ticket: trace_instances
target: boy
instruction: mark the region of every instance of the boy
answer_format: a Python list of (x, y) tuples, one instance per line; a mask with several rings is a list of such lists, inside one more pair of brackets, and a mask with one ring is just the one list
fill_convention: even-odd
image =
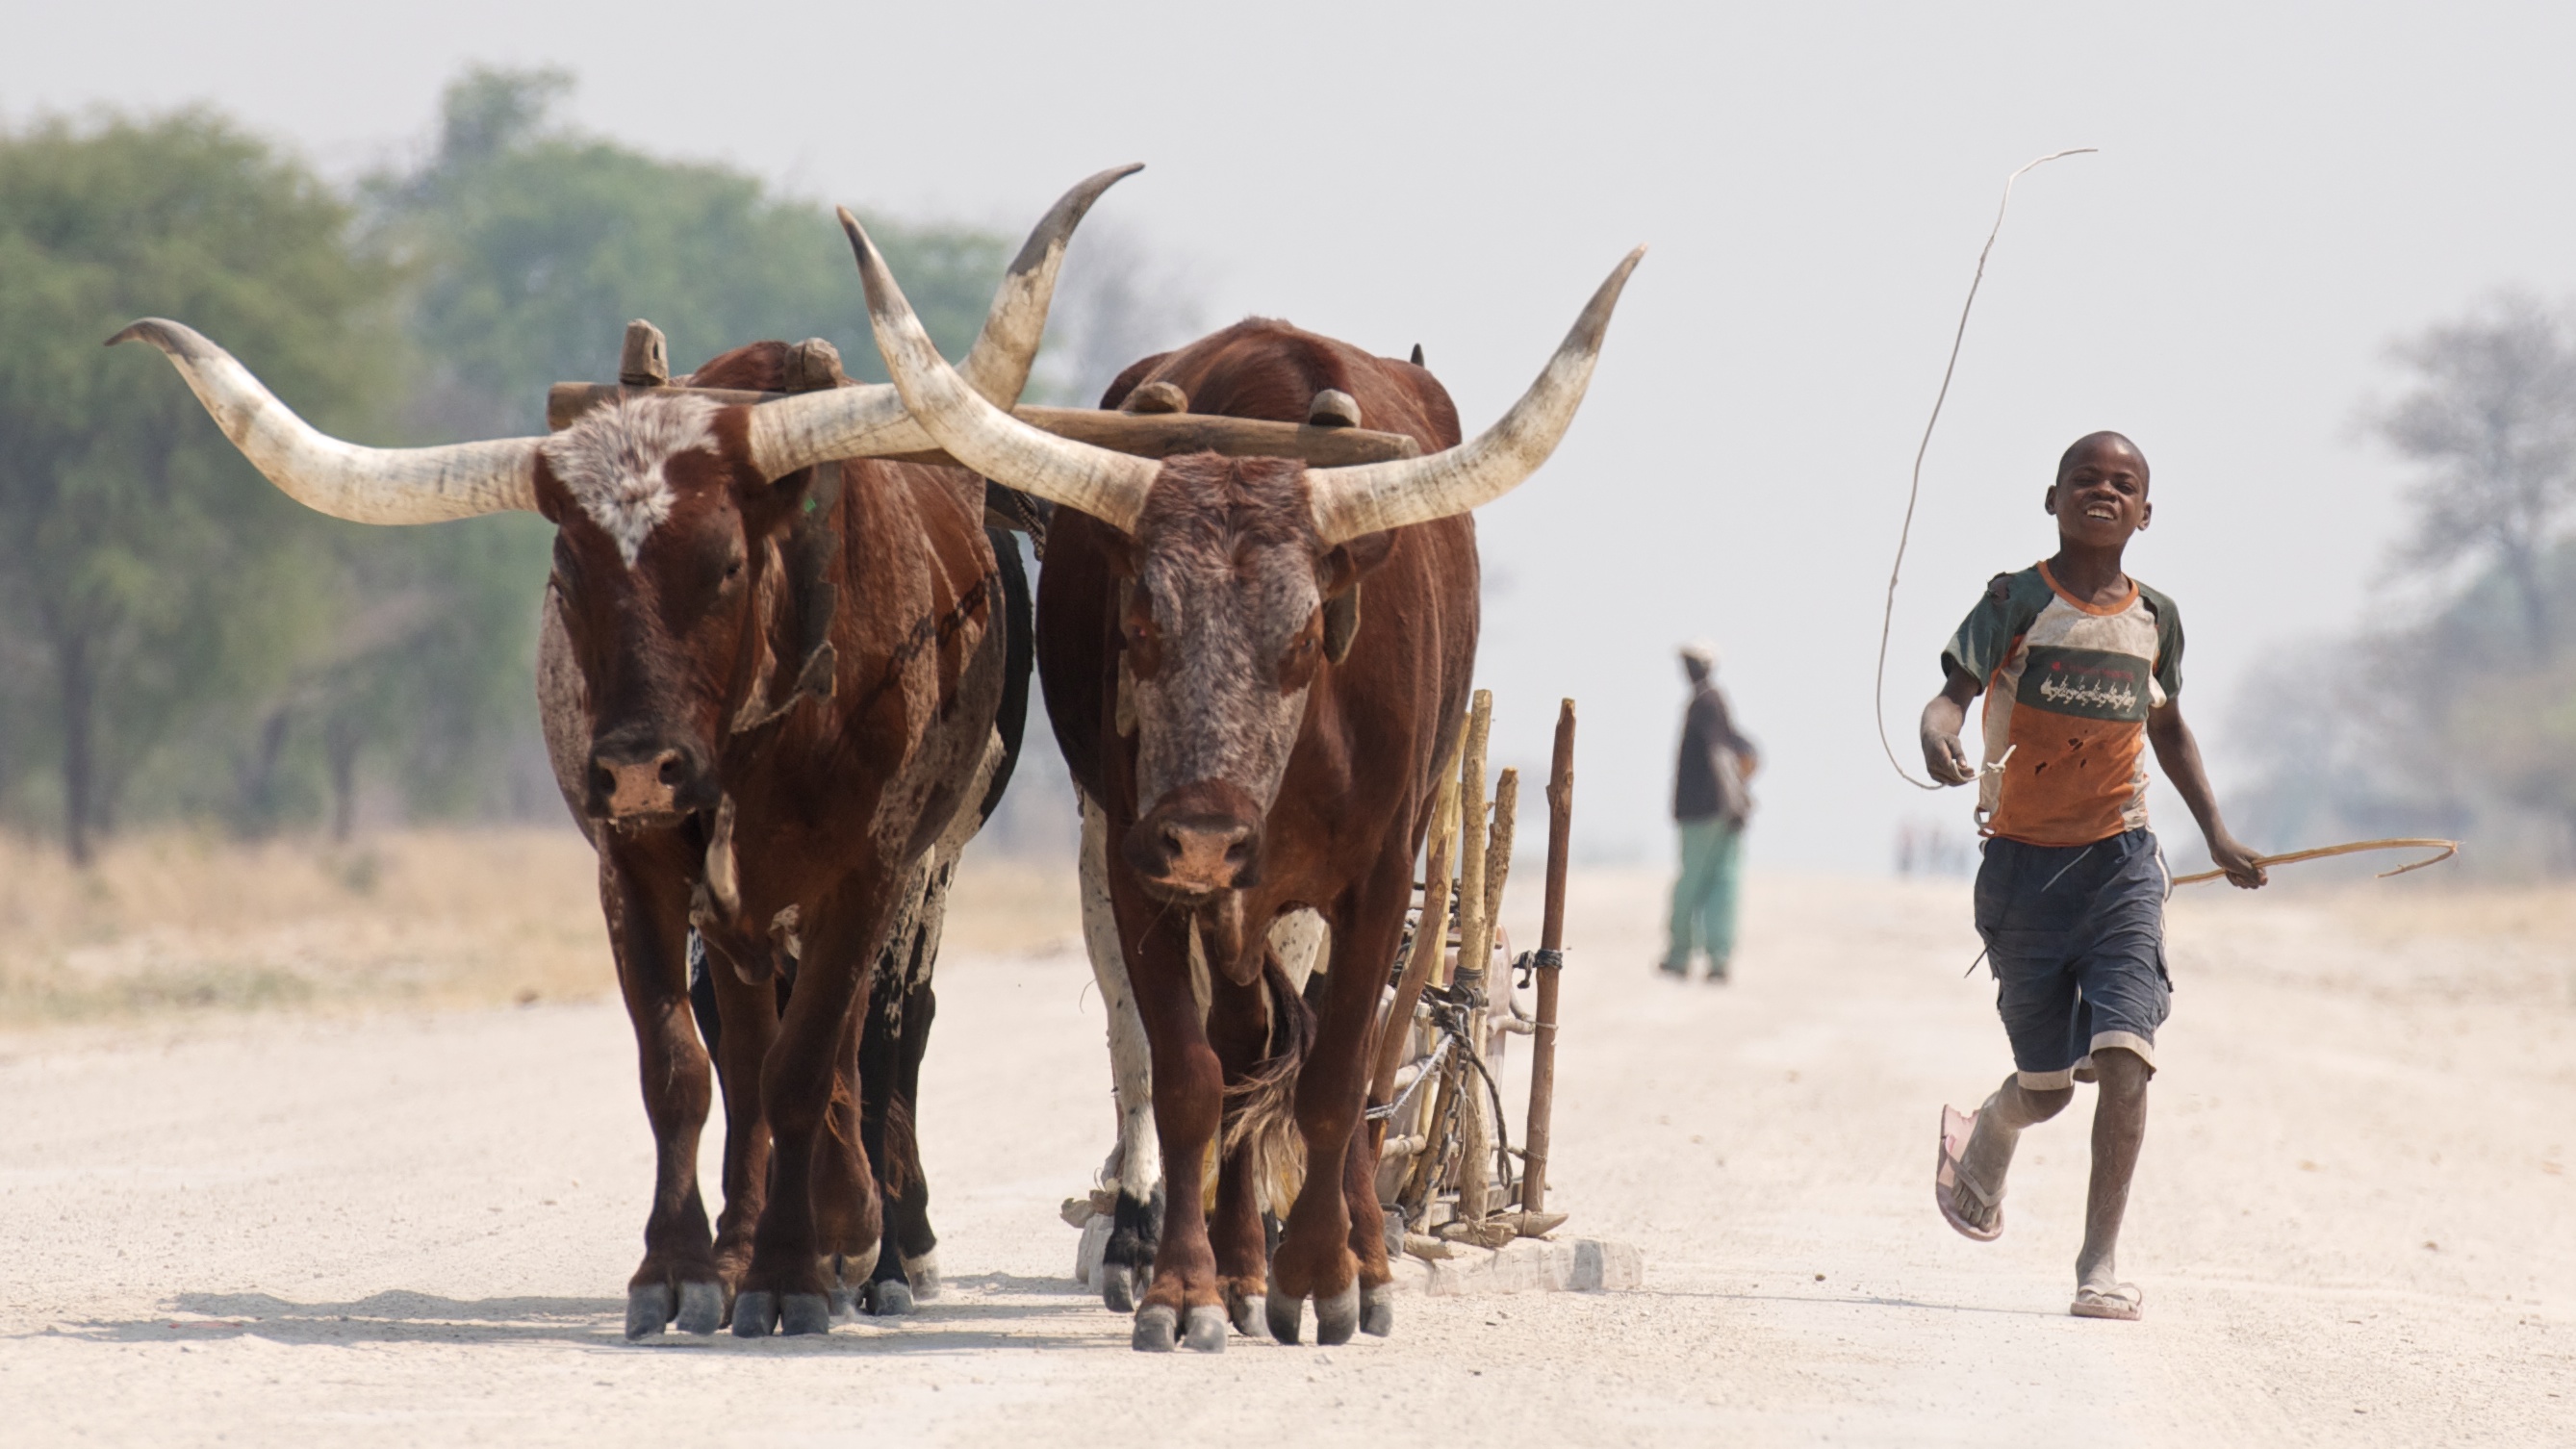
[[(1975, 886), (1975, 924), (1986, 946), (2017, 1071), (1973, 1114), (1944, 1109), (1935, 1199), (1949, 1224), (1978, 1242), (2000, 1236), (2005, 1179), (2020, 1131), (2065, 1109), (2076, 1081), (2099, 1081), (2085, 1237), (2072, 1314), (2132, 1321), (2141, 1315), (2142, 1293), (2115, 1276), (2115, 1246), (2143, 1133), (2155, 1034), (2170, 1005), (2161, 934), (2167, 875), (2146, 818), (2146, 744), (2199, 823), (2212, 859), (2240, 889), (2263, 886), (2266, 872), (2225, 827), (2178, 702), (2183, 635), (2173, 601), (2134, 582), (2122, 571), (2125, 544), (2151, 522), (2148, 462), (2128, 438), (2101, 431), (2068, 448), (2043, 502), (2061, 533), (2058, 553), (2028, 571), (1997, 576), (1942, 655), (1947, 685), (1924, 709), (1919, 730), (1928, 770), (1944, 784), (1978, 783), (1984, 858)], [(1983, 768), (1969, 762), (1959, 738), (1969, 700), (1986, 691)]]

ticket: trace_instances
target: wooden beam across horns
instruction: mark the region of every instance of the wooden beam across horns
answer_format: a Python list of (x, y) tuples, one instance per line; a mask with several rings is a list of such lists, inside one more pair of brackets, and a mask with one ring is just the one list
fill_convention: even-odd
[[(1349, 427), (1322, 427), (1186, 413), (1138, 414), (1093, 409), (1023, 406), (1014, 412), (1021, 421), (1056, 435), (1137, 456), (1157, 458), (1208, 450), (1230, 456), (1295, 458), (1317, 467), (1345, 466), (1419, 456), (1420, 446), (1411, 436)], [(686, 392), (724, 405), (768, 403), (790, 395), (785, 393), (691, 387), (631, 388), (608, 384), (561, 382), (549, 388), (547, 418), (550, 429), (560, 431), (589, 410), (631, 392)], [(902, 454), (898, 461), (946, 464), (953, 462), (943, 451)]]

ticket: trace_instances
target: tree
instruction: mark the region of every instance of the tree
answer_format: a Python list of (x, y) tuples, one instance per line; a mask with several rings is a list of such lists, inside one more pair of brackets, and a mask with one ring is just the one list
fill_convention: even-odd
[(2563, 321), (2527, 297), (2505, 293), (2460, 322), (2438, 325), (2395, 350), (2416, 375), (2417, 386), (2385, 411), (2378, 429), (2393, 447), (2428, 470), (2414, 490), (2418, 520), (2415, 535), (2400, 550), (2400, 563), (2421, 570), (2443, 570), (2467, 558), (2485, 557), (2501, 569), (2517, 596), (2529, 658), (2546, 663), (2554, 653), (2554, 618), (2542, 564), (2560, 514), (2576, 496), (2576, 351)]
[[(554, 124), (551, 113), (573, 85), (563, 72), (472, 69), (446, 89), (438, 150), (418, 171), (374, 176), (365, 185), (380, 238), (416, 278), (410, 329), (435, 370), (441, 422), (461, 434), (541, 427), (545, 386), (572, 377), (610, 380), (626, 321), (645, 316), (665, 330), (677, 368), (750, 341), (822, 336), (837, 345), (852, 376), (883, 377), (847, 244), (827, 207), (773, 195), (755, 178), (722, 167), (660, 159)], [(1012, 252), (1009, 238), (975, 228), (914, 226), (871, 219), (869, 224), (937, 341), (957, 356), (971, 343)]]
[[(396, 374), (387, 271), (347, 247), (352, 208), (302, 165), (204, 112), (147, 121), (114, 120), (84, 128), (54, 121), (0, 136), (0, 442), (0, 632), (41, 660), (41, 671), (9, 672), (14, 715), (40, 727), (67, 849), (85, 861), (135, 771), (178, 726), (267, 688), (331, 632), (326, 577), (298, 563), (312, 523), (245, 464), (150, 348), (103, 350), (100, 342), (138, 315), (177, 315), (224, 341), (321, 425), (351, 426), (384, 397)], [(22, 789), (34, 777), (12, 759)]]

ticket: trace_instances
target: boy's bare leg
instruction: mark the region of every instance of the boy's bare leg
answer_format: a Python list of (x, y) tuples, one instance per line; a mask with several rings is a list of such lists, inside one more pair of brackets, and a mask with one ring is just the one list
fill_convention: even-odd
[(2072, 1087), (2041, 1091), (2023, 1087), (2017, 1074), (2007, 1079), (1979, 1110), (1968, 1147), (1959, 1162), (1964, 1188), (1953, 1197), (1953, 1206), (1961, 1217), (1980, 1229), (1991, 1229), (1998, 1214), (2006, 1178), (2022, 1129), (2060, 1114), (2072, 1099)]
[(2135, 1166), (2143, 1143), (2150, 1069), (2136, 1053), (2122, 1048), (2106, 1048), (2093, 1055), (2100, 1087), (2092, 1138), (2092, 1160), (2085, 1241), (2078, 1260), (2079, 1288), (2105, 1292), (2116, 1289), (2115, 1251)]

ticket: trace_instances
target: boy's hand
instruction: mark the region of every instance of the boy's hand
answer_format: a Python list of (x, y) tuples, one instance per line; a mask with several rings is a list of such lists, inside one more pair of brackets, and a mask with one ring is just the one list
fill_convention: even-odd
[(1967, 784), (1977, 778), (1977, 769), (1969, 759), (1957, 733), (1937, 733), (1927, 724), (1921, 736), (1927, 770), (1935, 781), (1945, 785)]
[(1927, 771), (1935, 781), (1947, 785), (1965, 784), (1977, 779), (1978, 769), (1968, 757), (1960, 737), (1967, 699), (1974, 697), (1974, 682), (1964, 676), (1954, 676), (1951, 686), (1928, 702), (1923, 711), (1918, 729)]
[(2268, 873), (2258, 861), (2256, 855), (2222, 829), (2208, 837), (2208, 848), (2213, 864), (2223, 870), (2231, 884), (2241, 889), (2257, 889), (2268, 883)]

